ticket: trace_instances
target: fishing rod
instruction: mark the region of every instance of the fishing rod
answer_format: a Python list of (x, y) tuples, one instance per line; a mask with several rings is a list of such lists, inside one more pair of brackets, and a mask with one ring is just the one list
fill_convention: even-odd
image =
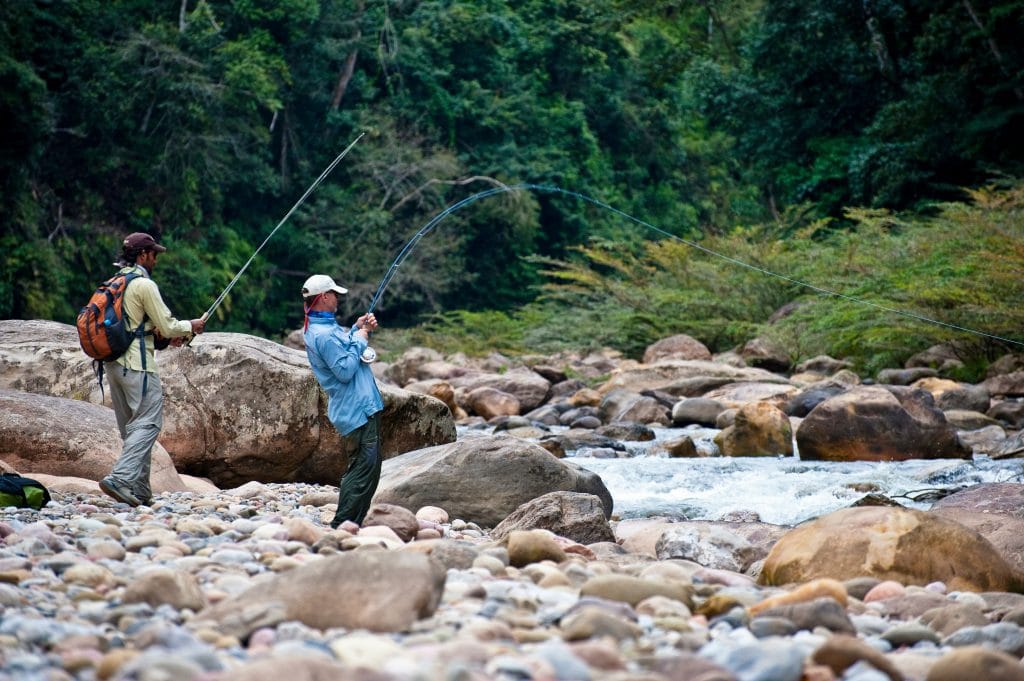
[(202, 316), (204, 323), (213, 312), (222, 302), (258, 254), (274, 235), (289, 219), (296, 211), (366, 133), (362, 132), (356, 137), (324, 170), (292, 207), (256, 250), (221, 293), (210, 307)]
[(647, 228), (663, 236), (730, 263), (822, 294), (873, 307), (880, 310), (930, 324), (1023, 347), (1024, 342), (945, 322), (821, 287), (751, 264), (708, 248), (696, 242), (682, 238), (599, 200), (575, 191), (563, 189), (557, 186), (528, 183), (520, 183), (513, 185), (502, 185), (469, 196), (449, 206), (424, 225), (402, 248), (380, 282), (368, 308), (368, 314), (372, 312), (380, 301), (386, 288), (396, 274), (401, 265), (422, 238), (431, 232), (445, 217), (462, 208), (484, 198), (507, 192), (528, 191), (555, 193), (573, 197), (614, 213), (632, 222)]

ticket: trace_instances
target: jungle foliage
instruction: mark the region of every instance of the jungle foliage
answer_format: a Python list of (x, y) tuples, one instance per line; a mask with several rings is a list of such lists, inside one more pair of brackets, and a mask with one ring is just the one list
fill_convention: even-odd
[[(71, 320), (96, 283), (110, 274), (121, 236), (132, 231), (150, 231), (170, 248), (156, 273), (171, 309), (181, 317), (201, 315), (322, 169), (359, 133), (367, 133), (352, 152), (262, 252), (216, 313), (209, 327), (280, 338), (302, 320), (297, 291), (309, 272), (332, 272), (351, 290), (346, 317), (364, 310), (393, 258), (418, 229), (450, 204), (483, 190), (519, 183), (550, 184), (597, 198), (676, 237), (717, 244), (737, 259), (800, 269), (811, 266), (792, 255), (804, 251), (843, 288), (882, 297), (919, 278), (938, 251), (983, 242), (992, 206), (979, 198), (992, 178), (1021, 176), (1024, 144), (1024, 0), (874, 0), (862, 3), (805, 3), (783, 0), (185, 0), (170, 4), (127, 0), (14, 0), (0, 4), (0, 122), (0, 317)], [(631, 352), (660, 333), (680, 327), (718, 348), (754, 333), (774, 309), (802, 292), (751, 279), (725, 262), (700, 262), (671, 240), (569, 195), (519, 191), (499, 194), (450, 215), (406, 260), (377, 309), (387, 326), (475, 330), (498, 347), (551, 347), (596, 339)], [(992, 247), (1000, 265), (950, 263), (929, 294), (893, 301), (995, 330), (1013, 319), (1022, 299), (990, 292), (1020, 252)], [(834, 305), (823, 318), (808, 304), (788, 323), (802, 345), (882, 358), (919, 339), (873, 327), (874, 312)], [(895, 217), (909, 231), (871, 232), (871, 240), (918, 238), (888, 280), (876, 282), (871, 270), (820, 261)]]

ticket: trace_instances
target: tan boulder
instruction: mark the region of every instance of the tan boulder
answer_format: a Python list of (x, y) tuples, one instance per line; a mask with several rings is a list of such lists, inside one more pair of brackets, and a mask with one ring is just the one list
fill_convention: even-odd
[(989, 542), (973, 530), (934, 514), (902, 508), (873, 506), (843, 509), (818, 518), (793, 529), (776, 542), (765, 561), (759, 580), (762, 584), (777, 585), (800, 583), (819, 578), (842, 580), (864, 577), (896, 581), (903, 584), (924, 585), (937, 581), (945, 583), (950, 590), (1020, 592), (1024, 587), (1024, 574), (1009, 565)]
[(711, 360), (712, 356), (708, 348), (701, 342), (686, 334), (677, 334), (660, 340), (647, 347), (643, 356), (643, 363), (648, 364), (667, 359), (690, 360)]
[[(81, 349), (75, 327), (68, 324), (44, 320), (0, 320), (0, 388), (99, 403), (101, 395), (99, 386), (90, 361)], [(107, 394), (106, 405), (111, 404)]]
[[(301, 481), (336, 485), (347, 465), (353, 446), (339, 435), (326, 416), (327, 398), (312, 375), (306, 354), (257, 337), (227, 333), (209, 333), (198, 336), (188, 348), (165, 351), (161, 370), (166, 392), (165, 427), (160, 439), (182, 471), (205, 477), (224, 489), (252, 480), (271, 482)], [(387, 384), (379, 384), (385, 407), (381, 421), (381, 450), (384, 458), (398, 453), (455, 439), (452, 416), (443, 403), (426, 396), (416, 395)]]
[(540, 446), (511, 436), (498, 435), (474, 437), (449, 444), (409, 452), (384, 462), (379, 486), (373, 502), (397, 504), (414, 512), (425, 506), (435, 506), (444, 509), (452, 517), (474, 522), (486, 527), (494, 527), (524, 503), (553, 491), (567, 491), (593, 494), (599, 497), (606, 517), (612, 513), (612, 498), (599, 476), (568, 461), (556, 458)]
[(718, 402), (727, 408), (739, 408), (748, 403), (761, 402), (772, 404), (781, 408), (795, 395), (800, 392), (800, 388), (794, 385), (771, 382), (751, 382), (734, 383), (721, 386), (710, 390), (704, 393), (703, 397)]
[(638, 393), (647, 390), (658, 390), (677, 396), (701, 396), (709, 389), (730, 383), (756, 382), (775, 383), (789, 386), (789, 381), (783, 377), (765, 370), (747, 367), (736, 367), (723, 362), (700, 360), (665, 360), (652, 364), (629, 366), (624, 364), (612, 371), (609, 379), (597, 389), (604, 395), (616, 389), (623, 389)]
[[(121, 453), (122, 443), (113, 411), (106, 407), (76, 400), (18, 391), (0, 389), (0, 458), (19, 471), (27, 471), (62, 477), (81, 478), (96, 481), (109, 474)], [(154, 492), (186, 491), (187, 487), (179, 476), (166, 450), (158, 442), (153, 449), (150, 481)], [(101, 493), (96, 486), (94, 493)]]
[(605, 423), (627, 422), (644, 423), (658, 423), (666, 426), (671, 423), (670, 408), (654, 398), (622, 389), (606, 392), (599, 407), (598, 417)]
[(519, 415), (521, 408), (519, 400), (513, 395), (488, 386), (482, 386), (469, 391), (465, 396), (463, 404), (468, 412), (474, 413), (488, 420), (498, 416), (514, 416)]
[[(351, 445), (343, 441), (326, 417), (326, 398), (313, 378), (305, 353), (264, 339), (242, 334), (213, 332), (197, 336), (189, 347), (173, 348), (156, 353), (165, 396), (164, 427), (159, 439), (180, 471), (210, 479), (220, 487), (231, 487), (254, 479), (272, 482), (302, 481), (335, 484), (347, 466)], [(87, 356), (81, 351), (74, 327), (56, 322), (7, 320), (0, 324), (0, 387), (47, 395), (99, 402), (100, 394)], [(454, 422), (445, 406), (432, 398), (412, 394), (388, 384), (380, 384), (385, 406), (381, 427), (381, 448), (384, 456), (455, 440)]]
[(793, 454), (792, 429), (788, 416), (775, 405), (767, 402), (758, 402), (743, 405), (738, 411), (732, 424), (720, 432), (714, 439), (724, 456), (763, 456), (784, 455), (789, 456)]
[(878, 461), (943, 458), (967, 458), (971, 451), (959, 441), (955, 430), (934, 405), (930, 396), (923, 391), (903, 388), (895, 392), (876, 386), (855, 386), (849, 390), (826, 400), (815, 407), (798, 426), (796, 437), (800, 457), (805, 460), (853, 461), (859, 460)]
[(401, 357), (390, 364), (385, 374), (387, 378), (400, 386), (404, 386), (423, 377), (420, 371), (420, 367), (431, 362), (440, 362), (444, 359), (440, 352), (426, 347), (414, 346), (404, 351)]
[(468, 395), (480, 388), (490, 388), (515, 397), (518, 401), (522, 413), (532, 410), (544, 403), (549, 395), (551, 385), (549, 381), (537, 373), (526, 367), (518, 367), (500, 374), (493, 373), (469, 374), (452, 378), (448, 380), (455, 389), (462, 388)]
[(446, 578), (446, 570), (442, 564), (424, 553), (374, 550), (332, 555), (263, 580), (238, 595), (230, 597), (198, 613), (188, 624), (195, 627), (216, 626), (222, 633), (243, 639), (257, 629), (288, 621), (299, 621), (307, 626), (323, 630), (340, 627), (381, 632), (404, 632), (417, 620), (432, 615), (440, 601)]
[(1010, 373), (997, 375), (987, 379), (981, 384), (992, 396), (1009, 397), (1017, 397), (1024, 396), (1024, 371), (1015, 371)]

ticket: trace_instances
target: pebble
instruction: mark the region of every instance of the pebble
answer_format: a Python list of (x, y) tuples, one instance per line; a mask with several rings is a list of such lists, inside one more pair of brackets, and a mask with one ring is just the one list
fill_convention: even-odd
[[(891, 681), (897, 668), (914, 681), (946, 681), (968, 669), (998, 663), (1000, 679), (1019, 679), (1024, 645), (1024, 604), (1012, 594), (948, 592), (940, 582), (921, 588), (880, 580), (816, 580), (786, 589), (759, 587), (750, 576), (685, 560), (630, 556), (631, 560), (599, 560), (594, 554), (566, 553), (541, 535), (531, 537), (537, 557), (525, 557), (521, 546), (493, 543), (485, 529), (435, 508), (420, 509), (417, 539), (407, 545), (388, 526), (329, 528), (337, 491), (318, 485), (251, 483), (213, 495), (161, 494), (150, 507), (131, 509), (103, 497), (55, 493), (53, 502), (37, 514), (8, 508), (0, 513), (0, 654), (3, 660), (2, 681), (142, 679), (222, 681), (245, 669), (280, 669), (273, 678), (328, 673), (393, 681), (497, 679), (739, 679), (743, 681)], [(189, 622), (205, 607), (235, 596), (262, 582), (344, 551), (403, 551), (415, 548), (429, 552), (448, 569), (444, 591), (435, 613), (399, 633), (315, 629), (293, 620), (256, 628), (244, 641), (209, 626), (190, 627)]]

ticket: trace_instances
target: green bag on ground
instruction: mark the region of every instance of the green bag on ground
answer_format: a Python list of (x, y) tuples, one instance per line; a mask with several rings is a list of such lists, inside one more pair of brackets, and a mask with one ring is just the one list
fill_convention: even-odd
[(51, 499), (50, 493), (43, 484), (35, 480), (11, 473), (0, 474), (0, 508), (17, 507), (39, 509), (46, 505)]

